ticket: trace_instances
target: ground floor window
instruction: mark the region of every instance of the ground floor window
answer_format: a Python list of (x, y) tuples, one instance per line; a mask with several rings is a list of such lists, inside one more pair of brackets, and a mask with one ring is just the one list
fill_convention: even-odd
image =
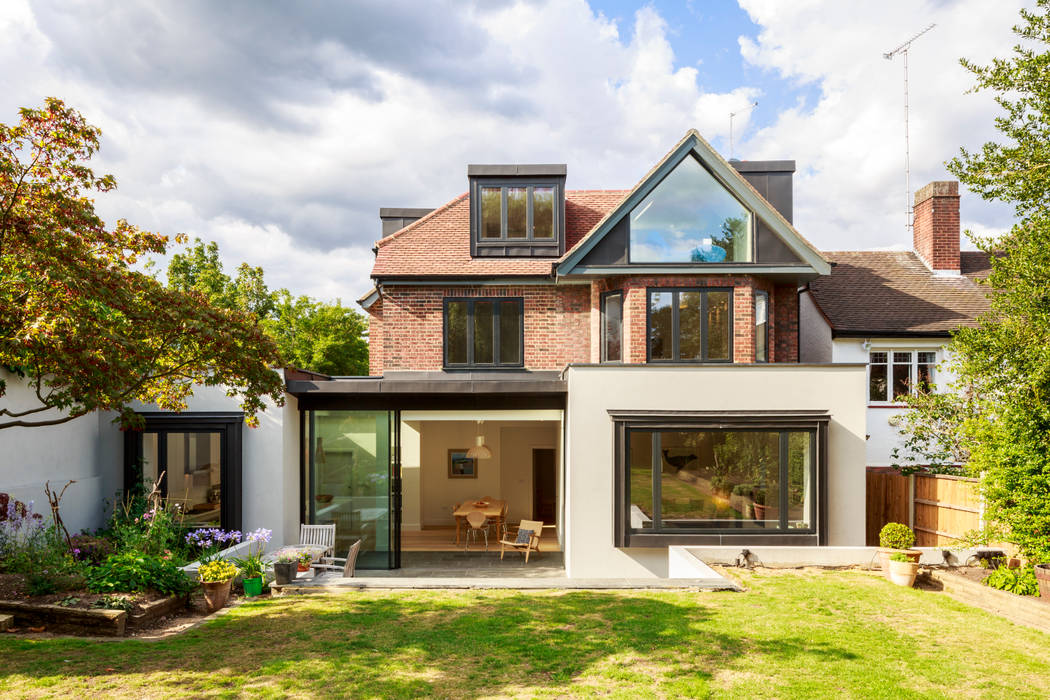
[(817, 534), (820, 446), (826, 421), (811, 420), (812, 416), (733, 416), (719, 420), (697, 415), (669, 417), (667, 421), (651, 415), (631, 420), (617, 420), (619, 451), (618, 484), (621, 495), (621, 528), (627, 540), (631, 535), (688, 534)]
[(126, 431), (125, 436), (125, 490), (129, 493), (151, 488), (157, 483), (161, 494), (168, 502), (178, 504), (183, 510), (185, 524), (190, 527), (218, 527), (231, 530), (241, 529), (241, 428), (244, 418), (242, 413), (143, 413), (145, 424), (143, 431)]

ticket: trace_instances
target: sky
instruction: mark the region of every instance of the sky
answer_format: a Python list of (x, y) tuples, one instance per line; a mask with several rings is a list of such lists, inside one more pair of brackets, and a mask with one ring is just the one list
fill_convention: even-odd
[[(103, 146), (92, 167), (115, 176), (120, 189), (97, 199), (97, 210), (110, 223), (122, 218), (149, 230), (217, 241), (228, 272), (244, 261), (264, 268), (269, 286), (347, 303), (368, 291), (380, 207), (436, 207), (467, 190), (467, 163), (566, 163), (569, 189), (630, 188), (692, 127), (728, 158), (733, 111), (733, 156), (744, 159), (794, 159), (795, 227), (822, 250), (909, 249), (904, 170), (904, 63), (881, 56), (933, 22), (937, 25), (909, 49), (912, 189), (949, 176), (943, 164), (960, 150), (998, 138), (992, 122), (999, 109), (988, 93), (967, 93), (973, 82), (958, 58), (984, 63), (1011, 53), (1019, 8), (1034, 3), (1015, 0), (885, 0), (876, 4), (830, 0), (651, 0), (555, 0), (284, 2), (181, 0), (3, 0), (0, 14), (0, 123), (14, 123), (21, 106), (41, 106), (46, 95), (60, 97), (103, 130)], [(962, 193), (961, 225), (983, 237), (1011, 227), (1012, 209)]]

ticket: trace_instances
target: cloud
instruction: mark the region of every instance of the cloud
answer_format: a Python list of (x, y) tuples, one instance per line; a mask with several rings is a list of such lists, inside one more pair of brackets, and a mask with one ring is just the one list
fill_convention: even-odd
[[(105, 131), (96, 169), (116, 175), (121, 189), (99, 201), (99, 211), (109, 220), (122, 216), (146, 228), (218, 241), (229, 269), (243, 260), (264, 267), (271, 284), (318, 296), (352, 299), (367, 290), (380, 206), (437, 206), (465, 190), (467, 162), (567, 162), (571, 188), (630, 187), (692, 126), (716, 143), (726, 142), (729, 113), (763, 96), (757, 84), (710, 92), (699, 86), (697, 68), (677, 64), (673, 45), (689, 36), (646, 4), (621, 25), (579, 0), (529, 0), (497, 2), (187, 2), (147, 3), (12, 0), (0, 6), (0, 121), (13, 122), (19, 106), (38, 105), (46, 95), (61, 96)], [(753, 112), (739, 116), (734, 123), (741, 155), (796, 159), (796, 223), (811, 240), (830, 249), (894, 244), (904, 234), (900, 65), (879, 55), (929, 20), (940, 26), (913, 51), (913, 184), (945, 176), (938, 166), (961, 144), (989, 139), (993, 107), (986, 96), (962, 96), (970, 82), (955, 62), (961, 47), (976, 60), (1007, 53), (1015, 10), (1006, 3), (894, 4), (865, 8), (833, 2), (782, 3), (746, 0), (743, 4), (762, 31), (740, 43), (741, 59), (753, 70), (819, 93), (817, 103), (799, 103), (756, 132)], [(964, 200), (963, 218), (983, 227), (1004, 227), (1004, 213)]]

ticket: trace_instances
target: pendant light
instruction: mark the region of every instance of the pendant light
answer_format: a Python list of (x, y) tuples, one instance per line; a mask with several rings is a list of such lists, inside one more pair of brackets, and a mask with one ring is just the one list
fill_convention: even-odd
[(492, 457), (492, 451), (484, 442), (484, 437), (481, 433), (481, 426), (484, 421), (477, 421), (477, 434), (475, 438), (475, 445), (468, 449), (466, 453), (466, 457), (476, 459), (487, 459)]

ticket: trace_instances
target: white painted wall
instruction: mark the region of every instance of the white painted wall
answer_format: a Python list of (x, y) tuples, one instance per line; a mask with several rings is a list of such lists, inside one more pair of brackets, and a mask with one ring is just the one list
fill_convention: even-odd
[(858, 365), (780, 365), (774, 364), (683, 367), (626, 366), (622, 367), (571, 366), (567, 371), (568, 387), (565, 512), (565, 560), (569, 577), (663, 577), (668, 575), (668, 549), (618, 549), (614, 546), (613, 501), (614, 448), (612, 422), (608, 410), (822, 410), (830, 412), (828, 471), (828, 532), (830, 545), (863, 546), (865, 534), (865, 367)]

